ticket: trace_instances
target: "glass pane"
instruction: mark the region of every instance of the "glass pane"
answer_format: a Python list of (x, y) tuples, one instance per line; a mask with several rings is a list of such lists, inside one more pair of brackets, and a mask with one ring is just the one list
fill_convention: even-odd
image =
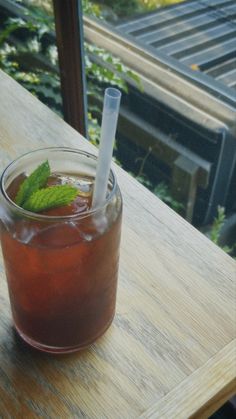
[[(236, 149), (235, 125), (236, 115), (236, 27), (235, 23), (236, 3), (228, 0), (178, 1), (139, 0), (125, 1), (97, 0), (93, 2), (86, 2), (89, 11), (84, 22), (85, 39), (91, 44), (105, 49), (98, 53), (90, 46), (90, 60), (97, 65), (103, 63), (105, 71), (114, 70), (109, 74), (110, 80), (103, 79), (104, 84), (115, 83), (123, 90), (123, 97), (115, 155), (120, 164), (146, 186), (198, 228), (202, 228), (212, 222), (217, 213), (218, 206), (224, 206), (226, 215), (234, 210), (236, 203), (235, 187), (236, 181), (235, 157)], [(93, 19), (92, 14), (96, 15), (96, 20), (93, 25)], [(91, 101), (95, 102), (93, 93)], [(98, 82), (99, 88), (104, 85)]]
[[(69, 123), (82, 134), (86, 134), (86, 103), (84, 99), (86, 95), (83, 59), (83, 38), (80, 30), (82, 18), (82, 13), (80, 3), (74, 1), (68, 2), (37, 0), (12, 1), (6, 0), (0, 8), (3, 12), (3, 19), (2, 24), (5, 33), (0, 39), (5, 57), (1, 64), (6, 71), (34, 94), (49, 107), (61, 115)], [(55, 27), (58, 34), (56, 40)]]
[(57, 63), (57, 50), (55, 42), (54, 18), (51, 1), (30, 0), (12, 2), (6, 1), (4, 5), (0, 7), (1, 26), (3, 35), (0, 40), (1, 57), (0, 64), (1, 68), (14, 78), (26, 88), (34, 94), (49, 107), (62, 116), (62, 103), (60, 87), (60, 80), (59, 71)]

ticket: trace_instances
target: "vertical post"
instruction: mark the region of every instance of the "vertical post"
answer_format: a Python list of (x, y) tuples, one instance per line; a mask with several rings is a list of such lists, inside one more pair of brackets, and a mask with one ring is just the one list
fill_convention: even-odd
[(181, 214), (187, 221), (192, 222), (194, 206), (195, 205), (196, 197), (197, 186), (198, 184), (197, 179), (199, 170), (199, 166), (195, 163), (186, 157), (181, 155), (175, 160), (174, 164), (172, 176), (172, 187), (171, 191), (174, 198), (178, 200), (184, 204), (184, 209)]
[(228, 206), (231, 199), (231, 205), (233, 206), (235, 202), (235, 196), (233, 193), (233, 200), (229, 193), (229, 189), (232, 181), (234, 170), (236, 163), (236, 144), (234, 135), (226, 128), (222, 128), (219, 132), (221, 138), (220, 149), (218, 160), (213, 182), (210, 196), (207, 210), (204, 221), (205, 224), (211, 222), (217, 214), (217, 206)]
[(83, 30), (82, 13), (82, 2), (78, 0), (53, 0), (56, 30), (56, 34), (58, 50), (63, 104), (64, 120), (83, 135), (87, 136), (87, 109), (86, 86), (85, 76)]

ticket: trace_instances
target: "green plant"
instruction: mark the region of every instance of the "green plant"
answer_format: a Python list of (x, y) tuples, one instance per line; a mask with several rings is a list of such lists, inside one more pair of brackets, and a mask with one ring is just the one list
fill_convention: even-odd
[(183, 205), (172, 197), (168, 185), (164, 181), (160, 182), (156, 185), (149, 179), (145, 173), (145, 166), (149, 157), (152, 153), (153, 149), (153, 147), (149, 147), (147, 151), (144, 156), (137, 159), (136, 160), (136, 161), (140, 161), (140, 166), (137, 175), (131, 174), (136, 177), (137, 180), (150, 190), (164, 202), (174, 210), (177, 212), (179, 212), (183, 209)]
[(112, 10), (116, 15), (120, 17), (129, 16), (136, 13), (140, 10), (140, 4), (139, 0), (128, 0), (130, 1), (124, 0), (115, 0), (117, 1), (111, 0), (96, 0), (92, 3), (97, 3), (102, 7), (106, 6)]
[(156, 186), (155, 186), (153, 191), (155, 195), (156, 195), (164, 202), (174, 210), (174, 211), (179, 212), (183, 209), (183, 204), (178, 201), (172, 197), (169, 187), (165, 182), (161, 182)]
[(101, 92), (102, 87), (106, 84), (112, 85), (117, 87), (127, 93), (128, 91), (127, 79), (132, 79), (140, 89), (142, 88), (140, 82), (139, 78), (136, 73), (135, 73), (123, 64), (122, 61), (105, 50), (94, 45), (85, 42), (85, 51), (86, 75), (89, 81), (93, 85), (88, 87), (93, 87), (92, 93), (94, 93), (94, 87), (97, 92)]
[[(85, 64), (87, 83), (87, 91), (89, 110), (88, 116), (89, 126), (89, 137), (91, 142), (96, 145), (99, 143), (100, 133), (100, 126), (98, 122), (97, 115), (101, 115), (101, 109), (94, 102), (94, 98), (102, 97), (105, 84), (106, 85), (115, 86), (128, 94), (128, 87), (127, 80), (132, 80), (137, 85), (140, 90), (142, 90), (140, 80), (137, 74), (124, 65), (121, 60), (104, 49), (92, 44), (86, 42), (84, 43), (85, 55)], [(83, 12), (88, 15), (102, 19), (101, 10), (99, 6), (88, 0), (82, 0)]]
[(100, 19), (101, 15), (101, 11), (99, 5), (95, 4), (95, 3), (88, 0), (82, 0), (82, 4), (83, 10), (84, 13), (90, 16), (99, 17)]
[(174, 4), (179, 3), (186, 0), (139, 0), (139, 2), (145, 10), (153, 10), (160, 7), (165, 7)]
[(128, 93), (128, 88), (127, 79), (134, 81), (141, 91), (142, 87), (139, 78), (136, 74), (123, 64), (119, 58), (115, 57), (102, 48), (96, 46), (85, 42), (84, 46), (85, 48), (85, 63), (87, 82), (87, 93), (89, 108), (88, 121), (89, 119), (89, 137), (93, 144), (98, 144), (100, 136), (100, 128), (97, 117), (101, 116), (101, 108), (99, 108), (94, 99), (100, 98), (101, 103), (105, 85), (118, 87), (122, 91)]
[[(36, 1), (26, 11), (27, 19), (10, 18), (5, 21), (4, 28), (0, 37), (0, 67), (4, 69), (9, 75), (13, 77), (44, 102), (57, 112), (62, 113), (62, 102), (60, 92), (60, 81), (57, 68), (57, 49), (50, 36), (54, 30), (54, 21), (52, 13), (46, 13), (45, 10), (35, 7)], [(87, 83), (87, 89), (89, 108), (88, 114), (89, 128), (89, 138), (94, 144), (98, 143), (100, 135), (100, 130), (97, 117), (102, 111), (89, 99), (92, 97), (97, 97), (102, 95), (104, 86), (108, 84), (116, 86), (127, 93), (128, 89), (126, 79), (131, 79), (140, 86), (139, 79), (136, 74), (122, 64), (121, 60), (113, 56), (103, 49), (87, 43), (85, 43), (85, 56)], [(100, 9), (91, 2), (87, 0), (83, 0), (83, 7), (85, 12), (96, 17), (100, 16)], [(23, 32), (21, 31), (27, 31), (27, 35), (24, 34), (24, 42), (15, 41), (12, 36)], [(42, 60), (39, 59), (41, 55)]]
[(139, 13), (142, 13), (154, 10), (157, 8), (163, 7), (184, 1), (185, 0), (128, 0), (130, 1), (124, 0), (95, 0), (92, 2), (88, 2), (91, 3), (96, 7), (98, 5), (101, 11), (101, 15), (107, 8), (111, 13), (107, 13), (107, 19), (110, 20), (114, 14), (116, 18), (124, 18), (135, 15)]
[(236, 242), (235, 245), (230, 247), (228, 246), (223, 246), (223, 248), (220, 244), (220, 237), (221, 231), (224, 225), (226, 217), (225, 212), (225, 208), (220, 206), (218, 206), (217, 213), (217, 215), (214, 220), (211, 229), (209, 237), (214, 243), (222, 248), (226, 253), (231, 254), (234, 250), (236, 246)]
[(137, 176), (132, 172), (129, 173), (134, 177), (142, 184), (146, 187), (152, 192), (160, 199), (164, 202), (175, 211), (179, 212), (182, 210), (183, 206), (182, 204), (174, 199), (171, 194), (168, 185), (163, 181), (161, 182), (156, 185), (144, 174), (140, 176)]
[(210, 234), (210, 239), (216, 244), (218, 244), (219, 239), (220, 235), (220, 232), (224, 224), (225, 220), (225, 210), (224, 208), (219, 206), (217, 212), (217, 217), (215, 217), (214, 222), (213, 222)]
[[(55, 69), (55, 52), (52, 45), (45, 46), (43, 40), (46, 34), (50, 33), (53, 28), (53, 18), (36, 8), (30, 8), (26, 13), (26, 19), (16, 18), (8, 18), (4, 23), (0, 38), (0, 67), (19, 82), (26, 88), (39, 97), (43, 101), (47, 101), (55, 111), (60, 112), (61, 108), (60, 85), (59, 77)], [(23, 35), (23, 42), (16, 41), (16, 35)], [(43, 55), (47, 58), (48, 62), (38, 59)]]

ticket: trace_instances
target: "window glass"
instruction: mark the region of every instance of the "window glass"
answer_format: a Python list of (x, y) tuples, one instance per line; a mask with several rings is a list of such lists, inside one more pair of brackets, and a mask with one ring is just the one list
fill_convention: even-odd
[[(219, 206), (223, 207), (227, 218), (236, 209), (236, 174), (235, 165), (236, 143), (235, 131), (236, 117), (236, 27), (235, 23), (236, 9), (235, 1), (226, 0), (150, 1), (141, 0), (123, 1), (98, 0), (91, 3), (100, 9), (100, 20), (93, 25), (85, 19), (85, 38), (110, 52), (112, 56), (121, 59), (122, 75), (116, 67), (116, 73), (127, 83), (124, 92), (117, 140), (116, 157), (125, 169), (133, 174), (145, 185), (198, 228), (202, 228), (211, 223), (217, 215), (221, 218)], [(106, 67), (115, 66), (110, 57)]]
[(0, 66), (26, 88), (55, 111), (62, 116), (62, 103), (60, 91), (60, 81), (59, 72), (57, 64), (57, 49), (55, 44), (54, 19), (51, 1), (30, 0), (12, 2), (6, 1), (0, 8), (0, 22), (2, 30), (2, 35), (0, 41)]

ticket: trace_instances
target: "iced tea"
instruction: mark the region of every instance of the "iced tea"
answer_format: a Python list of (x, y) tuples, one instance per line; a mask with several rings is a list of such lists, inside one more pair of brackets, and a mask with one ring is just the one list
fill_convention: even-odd
[[(52, 352), (70, 352), (87, 346), (103, 334), (112, 321), (115, 311), (120, 239), (122, 202), (120, 192), (112, 172), (105, 206), (94, 210), (90, 209), (96, 160), (93, 156), (68, 149), (49, 149), (48, 152), (55, 170), (49, 180), (50, 184), (70, 183), (77, 187), (80, 193), (73, 203), (66, 206), (45, 211), (40, 214), (33, 214), (18, 208), (12, 203), (20, 182), (28, 174), (19, 169), (15, 176), (10, 176), (11, 164), (4, 173), (2, 179), (2, 203), (6, 216), (2, 222), (1, 233), (1, 241), (14, 324), (19, 334), (30, 344), (42, 350)], [(42, 156), (43, 150), (31, 153), (38, 160)], [(86, 159), (89, 159), (89, 167), (86, 173)], [(77, 158), (78, 172), (74, 171)], [(80, 160), (84, 160), (83, 165), (79, 164)], [(74, 156), (71, 163), (71, 152)]]

